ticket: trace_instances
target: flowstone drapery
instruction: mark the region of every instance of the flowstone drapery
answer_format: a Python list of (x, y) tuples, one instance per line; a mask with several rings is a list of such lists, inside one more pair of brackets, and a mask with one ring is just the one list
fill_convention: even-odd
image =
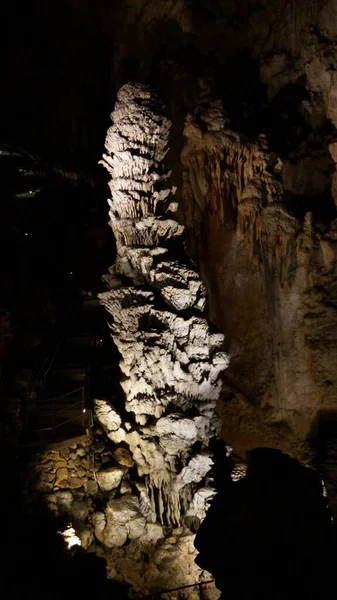
[[(125, 408), (130, 416), (127, 423), (104, 399), (96, 400), (96, 416), (113, 442), (129, 450), (137, 469), (138, 480), (130, 483), (137, 492), (129, 493), (129, 501), (136, 503), (147, 524), (156, 522), (166, 526), (179, 526), (182, 517), (203, 518), (207, 499), (214, 493), (207, 485), (207, 477), (213, 462), (208, 448), (210, 440), (217, 434), (218, 424), (215, 409), (221, 386), (221, 373), (227, 366), (227, 356), (223, 349), (223, 334), (212, 333), (204, 315), (206, 299), (204, 286), (198, 275), (188, 264), (182, 243), (183, 226), (171, 218), (178, 205), (173, 199), (174, 190), (168, 184), (170, 173), (163, 168), (163, 161), (168, 150), (170, 123), (163, 113), (163, 108), (153, 92), (148, 87), (138, 84), (126, 84), (119, 91), (116, 106), (111, 116), (113, 124), (108, 130), (102, 163), (110, 175), (110, 224), (116, 239), (117, 255), (116, 263), (104, 278), (109, 290), (100, 295), (100, 300), (112, 317), (111, 333), (121, 355), (122, 387), (125, 393)], [(118, 485), (125, 486), (125, 479), (118, 474)], [(114, 500), (114, 504), (126, 500), (123, 496)]]

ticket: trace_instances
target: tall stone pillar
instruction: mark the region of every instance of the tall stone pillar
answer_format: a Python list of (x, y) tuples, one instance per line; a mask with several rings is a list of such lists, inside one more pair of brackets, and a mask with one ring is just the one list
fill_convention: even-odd
[[(208, 483), (212, 460), (208, 444), (218, 433), (218, 420), (215, 409), (221, 386), (221, 375), (229, 360), (223, 349), (223, 335), (212, 331), (205, 316), (206, 298), (204, 285), (184, 252), (183, 227), (172, 217), (178, 206), (174, 199), (174, 190), (169, 184), (170, 173), (165, 170), (163, 163), (168, 150), (168, 142), (171, 122), (164, 116), (163, 106), (149, 88), (140, 84), (126, 84), (119, 92), (105, 141), (106, 152), (101, 162), (110, 174), (110, 224), (116, 239), (117, 251), (116, 263), (104, 278), (109, 290), (99, 296), (110, 316), (111, 335), (121, 355), (121, 383), (125, 396), (125, 410), (122, 415), (104, 399), (96, 400), (96, 416), (119, 451), (128, 450), (136, 469), (130, 472), (126, 468), (101, 528), (101, 540), (109, 546), (125, 544), (125, 538), (150, 539), (156, 525), (157, 536), (168, 536), (171, 529), (201, 521), (205, 515), (206, 503), (213, 493)], [(126, 504), (129, 508), (128, 527), (124, 527), (118, 520)], [(138, 531), (132, 531), (132, 506), (138, 513)], [(128, 495), (123, 494), (126, 483)]]

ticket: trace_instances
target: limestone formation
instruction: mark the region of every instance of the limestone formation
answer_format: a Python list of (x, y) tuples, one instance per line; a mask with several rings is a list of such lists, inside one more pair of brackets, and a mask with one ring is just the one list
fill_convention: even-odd
[[(115, 108), (111, 116), (113, 124), (108, 131), (102, 163), (110, 174), (110, 223), (118, 245), (116, 263), (104, 279), (109, 289), (99, 297), (112, 317), (111, 333), (121, 355), (122, 387), (125, 394), (125, 409), (130, 415), (129, 422), (123, 422), (116, 409), (103, 399), (96, 399), (95, 414), (111, 441), (127, 445), (131, 460), (135, 463), (138, 475), (137, 495), (130, 495), (130, 501), (146, 519), (137, 518), (137, 527), (127, 534), (130, 540), (146, 534), (147, 523), (156, 522), (166, 526), (179, 526), (183, 515), (204, 515), (205, 508), (200, 507), (201, 500), (209, 498), (212, 492), (207, 486), (207, 478), (212, 462), (208, 448), (210, 439), (217, 434), (219, 424), (214, 410), (221, 388), (221, 372), (226, 368), (228, 360), (223, 348), (223, 335), (211, 331), (205, 316), (206, 297), (204, 285), (188, 261), (182, 242), (183, 228), (172, 216), (178, 205), (173, 200), (174, 189), (168, 185), (170, 174), (164, 169), (163, 161), (168, 151), (170, 124), (157, 97), (147, 86), (129, 83), (121, 88)], [(124, 543), (121, 537), (111, 539), (109, 518), (101, 535), (111, 545)], [(109, 507), (116, 520), (117, 503), (125, 504), (122, 498)], [(199, 493), (200, 486), (205, 492)]]
[(97, 480), (101, 490), (108, 491), (118, 487), (120, 484), (124, 473), (124, 469), (118, 467), (112, 466), (108, 468), (103, 470), (102, 470), (97, 473)]
[[(173, 146), (175, 150), (171, 164), (177, 173), (181, 172), (180, 155), (182, 125), (187, 113), (199, 113), (193, 123), (200, 153), (193, 153), (192, 140), (188, 132), (188, 166), (184, 159), (186, 188), (179, 196), (186, 215), (191, 217), (187, 226), (196, 250), (195, 257), (207, 287), (212, 319), (226, 335), (231, 353), (231, 378), (248, 399), (247, 408), (265, 429), (271, 423), (277, 436), (282, 425), (303, 441), (321, 405), (331, 407), (337, 388), (333, 367), (335, 359), (330, 341), (328, 352), (324, 342), (324, 331), (335, 329), (335, 254), (330, 223), (336, 216), (337, 192), (336, 153), (337, 97), (337, 65), (335, 48), (337, 37), (336, 0), (267, 0), (167, 1), (133, 0), (113, 3), (115, 13), (107, 1), (99, 12), (92, 2), (88, 19), (81, 3), (71, 1), (72, 9), (63, 15), (71, 21), (68, 58), (59, 64), (59, 72), (66, 73), (70, 86), (57, 86), (58, 98), (53, 104), (54, 119), (49, 118), (50, 110), (35, 112), (49, 127), (40, 127), (46, 150), (50, 145), (49, 126), (59, 143), (60, 157), (73, 148), (81, 150), (89, 162), (96, 144), (87, 144), (83, 115), (87, 115), (91, 130), (100, 131), (97, 107), (105, 104), (103, 89), (112, 89), (132, 76), (154, 80), (174, 116)], [(164, 235), (157, 220), (151, 216), (143, 218), (137, 231), (123, 219), (114, 221), (116, 236), (159, 239)], [(313, 211), (320, 215), (326, 211), (327, 219), (303, 241), (302, 228), (304, 214)], [(274, 171), (285, 194), (277, 192), (271, 204), (260, 206)], [(198, 98), (199, 81), (214, 93), (212, 115), (218, 114), (216, 122), (205, 108), (205, 98)], [(48, 81), (41, 77), (35, 91), (38, 98), (51, 99)], [(74, 70), (91, 86), (96, 102), (72, 76)], [(48, 30), (52, 53), (59, 43), (47, 20), (40, 31)], [(89, 25), (92, 34), (106, 43), (88, 44), (87, 26), (74, 26), (82, 21)], [(96, 69), (110, 54), (110, 48), (114, 48), (113, 69)], [(282, 277), (279, 283), (270, 264), (271, 256), (274, 262), (282, 263)], [(258, 265), (251, 258), (251, 249), (262, 251), (263, 261)], [(267, 135), (270, 152), (263, 150), (260, 133)], [(69, 56), (78, 57), (79, 48), (85, 54), (75, 67)], [(136, 168), (142, 170), (148, 157), (141, 155)], [(224, 115), (218, 97), (223, 100), (231, 124)], [(21, 122), (14, 118), (12, 125), (22, 134)], [(119, 161), (127, 170), (126, 151)], [(263, 433), (259, 443), (270, 443)], [(289, 253), (286, 257), (285, 237), (289, 242)], [(230, 139), (237, 148), (229, 153)], [(193, 195), (186, 193), (189, 186), (193, 186)], [(315, 328), (315, 339), (307, 343)], [(109, 274), (111, 285), (117, 280)], [(243, 188), (239, 183), (248, 176)], [(295, 352), (290, 348), (295, 339)], [(237, 434), (233, 423), (232, 436)]]
[[(193, 114), (187, 117), (185, 129), (186, 142), (182, 154), (184, 169), (184, 207), (187, 232), (195, 242), (204, 280), (209, 292), (210, 314), (219, 327), (228, 335), (231, 358), (221, 408), (223, 438), (244, 458), (246, 450), (259, 446), (278, 447), (307, 462), (312, 452), (310, 439), (324, 417), (322, 412), (335, 410), (336, 323), (336, 220), (320, 222), (311, 211), (290, 210), (289, 192), (295, 193), (288, 166), (270, 149), (268, 139), (260, 134), (254, 141), (234, 131), (220, 102), (211, 93), (207, 95), (200, 93), (200, 101)], [(230, 307), (229, 312), (221, 310), (224, 305)], [(299, 172), (296, 181), (302, 181)]]

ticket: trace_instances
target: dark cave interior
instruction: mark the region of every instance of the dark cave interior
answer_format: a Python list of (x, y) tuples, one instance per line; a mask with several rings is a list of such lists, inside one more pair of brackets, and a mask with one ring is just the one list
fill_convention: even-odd
[[(104, 0), (95, 3), (67, 1), (48, 7), (41, 1), (19, 8), (16, 0), (7, 6), (8, 44), (5, 83), (0, 102), (0, 185), (2, 216), (0, 227), (1, 261), (0, 305), (1, 339), (1, 376), (0, 437), (2, 481), (1, 510), (4, 532), (0, 562), (0, 588), (3, 598), (56, 597), (126, 597), (126, 588), (106, 578), (104, 558), (83, 550), (67, 551), (58, 531), (65, 527), (64, 517), (56, 519), (46, 508), (38, 492), (32, 496), (27, 483), (28, 462), (35, 460), (30, 428), (35, 426), (29, 402), (65, 389), (66, 382), (48, 366), (56, 348), (60, 348), (57, 367), (90, 365), (90, 395), (110, 394), (125, 419), (118, 364), (120, 356), (110, 337), (105, 313), (97, 311), (92, 318), (83, 310), (104, 288), (101, 278), (115, 260), (116, 248), (108, 224), (106, 203), (108, 179), (98, 163), (102, 152), (104, 137), (118, 87), (129, 80), (145, 80), (159, 90), (173, 124), (174, 137), (168, 156), (174, 179), (178, 182), (177, 197), (181, 196), (182, 168), (179, 157), (182, 149), (184, 116), (195, 107), (201, 81), (208, 81), (212, 94), (222, 100), (230, 126), (249, 142), (261, 134), (267, 137), (271, 153), (281, 159), (292, 175), (282, 179), (284, 207), (302, 223), (307, 213), (312, 213), (314, 225), (323, 236), (337, 216), (331, 186), (335, 166), (328, 147), (337, 141), (336, 130), (329, 118), (312, 126), (306, 107), (312, 99), (302, 72), (270, 98), (261, 74), (256, 50), (234, 39), (250, 13), (244, 1), (227, 14), (224, 26), (218, 1), (208, 8), (202, 3), (184, 2), (200, 32), (183, 31), (173, 18), (153, 26), (146, 44), (127, 21), (123, 36), (119, 33), (125, 9), (122, 0), (109, 4)], [(336, 538), (319, 475), (284, 454), (257, 448), (248, 457), (248, 475), (235, 485), (230, 478), (231, 463), (221, 446), (214, 468), (218, 493), (197, 535), (198, 565), (212, 573), (224, 600), (258, 598), (324, 598), (335, 583)], [(318, 469), (329, 489), (334, 488), (336, 421), (334, 411), (322, 411), (310, 438)], [(193, 266), (198, 260), (198, 243), (187, 239), (186, 246), (193, 256), (188, 259)], [(227, 55), (223, 52), (223, 31), (232, 31)], [(183, 249), (172, 241), (170, 246), (178, 259)], [(85, 347), (72, 341), (82, 333)], [(212, 23), (217, 18), (219, 24), (212, 40)], [(166, 414), (174, 413), (177, 407), (170, 403)], [(306, 176), (298, 183), (306, 159)], [(70, 393), (76, 392), (74, 381), (69, 382)], [(337, 504), (329, 500), (329, 508), (334, 512)], [(199, 231), (209, 227), (205, 220)], [(40, 440), (39, 452), (46, 441)]]
[[(89, 298), (101, 289), (100, 275), (106, 271), (114, 254), (114, 247), (102, 209), (102, 177), (92, 181), (67, 179), (67, 172), (55, 172), (54, 166), (15, 147), (3, 144), (1, 152), (1, 192), (3, 211), (1, 230), (2, 277), (1, 284), (1, 313), (3, 332), (1, 352), (1, 467), (3, 478), (1, 513), (4, 518), (4, 543), (1, 554), (1, 597), (59, 597), (72, 598), (74, 593), (90, 598), (94, 592), (100, 598), (109, 593), (124, 597), (123, 588), (106, 579), (104, 559), (78, 550), (70, 554), (58, 532), (65, 527), (66, 517), (53, 517), (38, 494), (30, 495), (34, 482), (28, 472), (37, 447), (40, 452), (44, 445), (43, 438), (36, 447), (31, 430), (37, 425), (29, 403), (38, 393), (43, 398), (57, 393), (58, 382), (47, 376), (51, 364), (46, 361), (58, 347), (57, 364), (66, 364), (70, 361), (90, 361), (91, 381), (97, 395), (106, 383), (102, 377), (103, 354), (109, 352), (114, 365), (118, 361), (104, 320), (95, 318), (90, 334), (100, 338), (99, 348), (88, 348), (81, 345), (72, 347), (70, 341), (76, 326), (85, 335), (81, 321), (81, 306), (85, 298)], [(114, 393), (116, 375), (110, 367), (110, 384), (109, 393)], [(13, 398), (20, 399), (20, 410), (13, 409)], [(63, 392), (68, 382), (63, 379), (61, 383)]]

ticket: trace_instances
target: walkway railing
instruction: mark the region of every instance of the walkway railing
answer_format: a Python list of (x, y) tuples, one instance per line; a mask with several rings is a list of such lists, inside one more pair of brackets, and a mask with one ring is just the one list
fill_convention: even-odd
[[(45, 433), (50, 432), (52, 437), (63, 427), (76, 422), (81, 425), (83, 432), (88, 428), (93, 427), (93, 417), (91, 408), (88, 404), (87, 389), (90, 377), (90, 368), (88, 363), (85, 364), (85, 378), (83, 384), (79, 387), (69, 392), (46, 399), (50, 405), (50, 412), (43, 412), (43, 418), (51, 418), (51, 426), (36, 428), (33, 433)], [(55, 352), (51, 356), (49, 355), (43, 364), (42, 368), (46, 366), (46, 370), (43, 374), (44, 380), (54, 364), (56, 356), (60, 346), (58, 342)], [(61, 400), (81, 392), (81, 400), (77, 400), (59, 409), (57, 407)], [(95, 347), (97, 339), (97, 331), (91, 337), (88, 344), (88, 349)], [(40, 367), (39, 376), (42, 369)]]
[(153, 593), (143, 596), (140, 600), (155, 600), (160, 598), (161, 596), (176, 592), (179, 592), (187, 589), (196, 588), (198, 589), (199, 597), (200, 600), (203, 600), (203, 587), (209, 584), (214, 583), (214, 579), (202, 581), (196, 583), (170, 589), (168, 589)]
[[(85, 402), (85, 385), (82, 386), (62, 395), (47, 399), (51, 404), (51, 412), (47, 413), (44, 413), (44, 417), (51, 417), (51, 426), (37, 429), (35, 432), (44, 432), (49, 431), (53, 432), (63, 426), (71, 422), (82, 419), (83, 431), (85, 428), (85, 415), (86, 411)], [(81, 392), (81, 400), (70, 403), (69, 405), (55, 411), (55, 401), (59, 401), (70, 396), (78, 393)], [(74, 410), (74, 409), (78, 409), (78, 414), (69, 418), (58, 421), (58, 416)]]

